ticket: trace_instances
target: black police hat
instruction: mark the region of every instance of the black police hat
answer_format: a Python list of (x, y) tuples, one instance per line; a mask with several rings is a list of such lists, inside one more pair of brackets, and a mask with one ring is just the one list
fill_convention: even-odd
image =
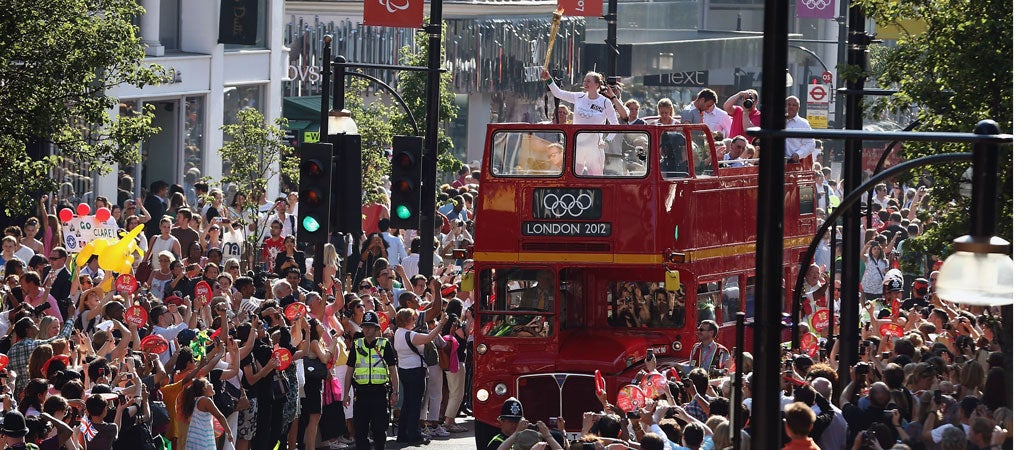
[(18, 410), (6, 412), (3, 416), (3, 421), (1, 426), (0, 424), (0, 434), (12, 437), (22, 437), (27, 435), (29, 431), (26, 422), (25, 418)]
[(379, 318), (376, 313), (372, 311), (368, 311), (363, 315), (361, 326), (374, 326), (380, 328)]
[(523, 417), (523, 407), (521, 402), (513, 396), (504, 402), (502, 406), (501, 413), (498, 418), (504, 420), (515, 420), (517, 421)]

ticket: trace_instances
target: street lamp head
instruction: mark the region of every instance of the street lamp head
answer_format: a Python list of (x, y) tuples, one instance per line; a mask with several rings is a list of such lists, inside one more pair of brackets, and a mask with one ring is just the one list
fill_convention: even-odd
[(340, 110), (331, 110), (328, 114), (328, 134), (332, 135), (339, 134), (358, 134), (358, 129), (350, 111), (346, 109)]
[(1009, 254), (1011, 245), (1003, 239), (998, 237), (961, 236), (953, 242), (954, 253), (944, 261), (935, 286), (936, 293), (940, 298), (958, 303), (974, 305), (1004, 305), (1012, 303), (1013, 293), (1013, 262)]

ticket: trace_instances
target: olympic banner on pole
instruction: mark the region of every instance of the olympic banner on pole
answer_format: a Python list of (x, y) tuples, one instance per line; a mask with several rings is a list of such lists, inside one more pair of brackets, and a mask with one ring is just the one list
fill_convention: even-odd
[(423, 27), (424, 5), (424, 0), (364, 0), (364, 9), (363, 24), (369, 26), (380, 26), (414, 28)]
[(833, 19), (836, 17), (836, 0), (797, 0), (797, 18)]
[(563, 16), (571, 16), (601, 17), (603, 14), (603, 0), (558, 0), (558, 7), (564, 10)]

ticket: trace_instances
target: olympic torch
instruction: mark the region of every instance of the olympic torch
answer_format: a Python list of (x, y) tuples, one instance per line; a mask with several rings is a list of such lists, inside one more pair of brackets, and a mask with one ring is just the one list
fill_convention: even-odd
[(564, 9), (560, 7), (553, 12), (551, 30), (543, 66), (544, 70), (548, 69), (553, 49), (557, 36), (560, 23)]

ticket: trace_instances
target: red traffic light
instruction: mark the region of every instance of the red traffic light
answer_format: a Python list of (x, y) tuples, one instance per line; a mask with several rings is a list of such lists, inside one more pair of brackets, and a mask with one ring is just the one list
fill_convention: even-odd
[(320, 205), (323, 201), (324, 197), (322, 192), (318, 189), (316, 187), (300, 191), (299, 196), (299, 202), (306, 205), (313, 206)]
[(304, 160), (300, 165), (300, 173), (303, 175), (307, 175), (313, 177), (318, 177), (322, 176), (327, 173), (325, 165), (318, 160), (314, 159)]
[(401, 168), (412, 168), (415, 164), (415, 160), (414, 156), (407, 151), (401, 151), (393, 156), (393, 162), (394, 166)]

